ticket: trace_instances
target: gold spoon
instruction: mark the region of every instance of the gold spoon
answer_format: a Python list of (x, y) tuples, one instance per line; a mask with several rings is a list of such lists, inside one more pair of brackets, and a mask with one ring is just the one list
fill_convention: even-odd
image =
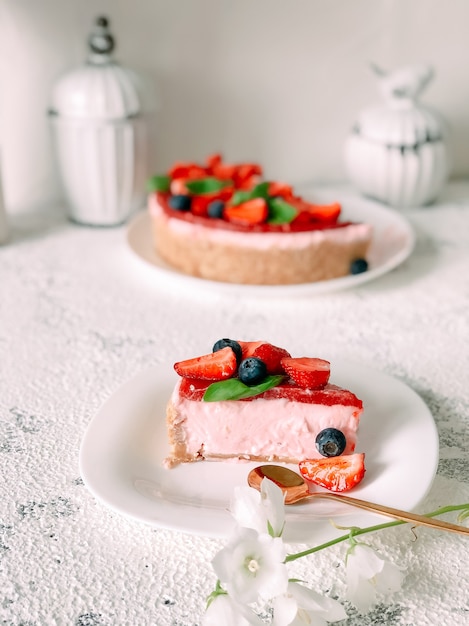
[(378, 504), (332, 492), (310, 492), (308, 486), (302, 476), (286, 467), (274, 465), (262, 465), (251, 470), (248, 475), (248, 485), (260, 491), (262, 479), (267, 478), (279, 486), (285, 495), (285, 504), (293, 504), (306, 499), (318, 498), (336, 500), (355, 507), (379, 513), (402, 521), (456, 533), (469, 535), (469, 528), (440, 520)]

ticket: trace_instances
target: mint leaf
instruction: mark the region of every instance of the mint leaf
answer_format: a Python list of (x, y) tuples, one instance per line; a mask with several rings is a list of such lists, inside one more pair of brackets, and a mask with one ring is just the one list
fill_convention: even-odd
[(147, 188), (148, 192), (156, 192), (154, 191), (163, 192), (169, 192), (170, 188), (170, 184), (171, 180), (169, 176), (165, 175), (157, 175), (150, 178), (147, 182)]
[(269, 182), (265, 181), (257, 185), (251, 190), (239, 190), (234, 193), (231, 202), (232, 206), (236, 206), (242, 203), (255, 198), (261, 197), (268, 200), (269, 196), (268, 194)]
[(251, 386), (246, 385), (237, 378), (233, 378), (213, 383), (207, 388), (202, 399), (208, 402), (228, 400), (237, 400), (258, 395), (279, 384), (283, 379), (284, 375), (268, 375), (262, 382), (257, 385)]
[(187, 188), (191, 193), (195, 195), (199, 195), (216, 192), (231, 184), (231, 181), (227, 180), (221, 180), (214, 177), (206, 177), (208, 178), (197, 179), (186, 181), (185, 184)]
[(291, 223), (298, 213), (297, 209), (283, 199), (278, 197), (269, 199), (269, 213), (268, 224), (286, 224)]
[(255, 186), (251, 192), (251, 198), (263, 197), (263, 198), (267, 200), (269, 196), (268, 191), (270, 183), (268, 181), (264, 181)]
[(239, 190), (233, 194), (230, 204), (236, 206), (242, 203), (251, 199), (251, 191)]

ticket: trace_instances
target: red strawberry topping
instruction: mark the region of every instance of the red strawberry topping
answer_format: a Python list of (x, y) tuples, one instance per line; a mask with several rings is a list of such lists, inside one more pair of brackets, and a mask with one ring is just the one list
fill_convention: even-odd
[(169, 176), (173, 179), (181, 178), (192, 179), (202, 178), (206, 176), (206, 169), (194, 163), (184, 163), (178, 162), (173, 165), (169, 171)]
[(262, 168), (258, 164), (250, 163), (243, 163), (236, 166), (233, 178), (236, 187), (243, 188), (250, 188), (251, 182), (257, 178), (262, 175)]
[(365, 456), (362, 452), (349, 455), (344, 455), (332, 457), (326, 457), (318, 459), (307, 459), (299, 463), (299, 469), (302, 476), (307, 481), (325, 488), (331, 491), (338, 492), (348, 491), (360, 483), (364, 476), (365, 472), (364, 460)]
[(308, 204), (308, 212), (311, 219), (316, 220), (330, 222), (336, 222), (341, 212), (341, 205), (338, 203), (334, 203), (329, 205), (322, 205)]
[(224, 202), (231, 198), (233, 191), (232, 187), (227, 186), (219, 191), (193, 196), (191, 200), (191, 208), (192, 214), (200, 216), (207, 216), (208, 205), (215, 200), (220, 200)]
[(281, 364), (285, 372), (301, 387), (307, 389), (314, 389), (323, 387), (328, 383), (330, 375), (330, 362), (319, 358), (302, 357), (298, 358), (282, 358)]
[(261, 345), (268, 342), (260, 341), (241, 341), (237, 340), (242, 349), (242, 360), (253, 356), (256, 349)]
[(262, 343), (254, 349), (251, 356), (261, 359), (266, 365), (268, 374), (280, 374), (284, 373), (284, 369), (282, 365), (282, 359), (291, 357), (290, 353), (286, 350), (268, 343)]
[(298, 214), (294, 221), (295, 223), (318, 222), (323, 222), (329, 224), (336, 223), (341, 212), (341, 205), (338, 203), (334, 203), (327, 205), (322, 205), (311, 203), (299, 197), (293, 197), (288, 200), (298, 211)]
[(268, 214), (268, 208), (266, 200), (262, 197), (258, 197), (233, 206), (227, 206), (224, 211), (223, 217), (231, 222), (246, 225), (251, 225), (262, 224), (267, 220)]
[(179, 375), (186, 378), (204, 380), (214, 380), (212, 381), (223, 380), (231, 377), (236, 373), (237, 367), (237, 363), (235, 354), (229, 346), (216, 352), (175, 363), (174, 368)]
[(274, 197), (278, 196), (284, 198), (282, 199), (288, 200), (293, 197), (293, 191), (292, 186), (285, 183), (280, 182), (276, 181), (270, 181), (268, 187), (268, 194), (270, 197)]

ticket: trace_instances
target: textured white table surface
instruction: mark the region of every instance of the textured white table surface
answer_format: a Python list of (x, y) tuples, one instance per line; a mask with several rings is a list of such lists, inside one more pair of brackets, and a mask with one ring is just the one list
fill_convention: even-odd
[[(440, 461), (433, 487), (418, 511), (430, 511), (441, 505), (469, 502), (469, 184), (453, 183), (435, 206), (404, 211), (416, 230), (417, 242), (413, 255), (395, 271), (353, 290), (299, 298), (260, 299), (203, 293), (192, 294), (159, 285), (150, 270), (133, 258), (126, 245), (125, 228), (91, 229), (70, 224), (59, 209), (12, 218), (10, 243), (0, 248), (0, 620), (6, 626), (60, 625), (83, 626), (137, 625), (190, 626), (200, 624), (207, 594), (212, 590), (216, 578), (209, 562), (224, 541), (147, 526), (108, 509), (90, 494), (80, 476), (78, 458), (83, 434), (102, 403), (129, 379), (153, 365), (207, 352), (217, 338), (266, 339), (289, 349), (292, 354), (339, 355), (397, 377), (422, 396), (435, 418), (440, 438)], [(402, 590), (366, 616), (359, 616), (349, 604), (347, 625), (419, 626), (425, 624), (460, 626), (469, 624), (468, 538), (419, 528), (417, 541), (408, 527), (402, 526), (373, 537), (373, 544), (408, 571)], [(297, 562), (292, 571), (319, 590), (344, 598), (343, 549), (336, 547)]]

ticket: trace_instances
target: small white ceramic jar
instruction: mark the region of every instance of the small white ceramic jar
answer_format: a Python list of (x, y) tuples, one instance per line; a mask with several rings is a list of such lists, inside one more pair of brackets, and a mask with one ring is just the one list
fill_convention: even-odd
[(86, 64), (62, 76), (53, 87), (50, 115), (53, 128), (57, 159), (71, 220), (87, 225), (108, 226), (124, 223), (135, 210), (142, 207), (145, 201), (145, 182), (149, 175), (148, 150), (148, 130), (146, 105), (153, 98), (144, 91), (148, 88), (140, 76), (116, 63), (111, 56), (115, 44), (108, 28), (108, 20), (103, 16), (96, 20), (95, 26), (88, 40), (89, 54)]
[(433, 202), (447, 181), (449, 169), (448, 149), (443, 123), (438, 114), (418, 102), (420, 94), (434, 76), (430, 66), (410, 66), (387, 74), (374, 66), (381, 94), (384, 99), (383, 105), (368, 108), (361, 112), (345, 146), (345, 163), (348, 177), (361, 193), (395, 207), (421, 206)]

